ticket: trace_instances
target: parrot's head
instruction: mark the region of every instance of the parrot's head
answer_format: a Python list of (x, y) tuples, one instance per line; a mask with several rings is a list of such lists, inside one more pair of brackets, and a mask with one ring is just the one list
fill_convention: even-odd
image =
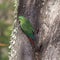
[(19, 22), (21, 23), (25, 22), (26, 18), (23, 16), (19, 16)]

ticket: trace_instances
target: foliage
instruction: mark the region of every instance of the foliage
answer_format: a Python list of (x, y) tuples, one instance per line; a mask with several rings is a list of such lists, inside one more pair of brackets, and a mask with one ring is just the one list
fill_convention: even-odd
[[(7, 52), (8, 53), (8, 51), (9, 49), (8, 49), (8, 46), (9, 46), (10, 36), (12, 30), (13, 17), (12, 17), (13, 16), (13, 10), (14, 10), (14, 7), (13, 7), (13, 2), (9, 0), (0, 0), (2, 2), (0, 3), (0, 43), (2, 43), (0, 44), (0, 60), (8, 60), (8, 54), (4, 54), (4, 52)], [(6, 46), (1, 46), (1, 44), (6, 44)], [(4, 49), (5, 51), (2, 51)], [(4, 49), (4, 48), (6, 48)], [(5, 49), (6, 49), (6, 50)]]

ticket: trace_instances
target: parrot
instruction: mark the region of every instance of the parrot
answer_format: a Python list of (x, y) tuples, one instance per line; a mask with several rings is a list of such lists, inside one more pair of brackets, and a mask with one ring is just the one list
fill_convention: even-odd
[(34, 43), (35, 39), (34, 32), (35, 30), (31, 23), (30, 22), (27, 18), (23, 16), (19, 16), (18, 18), (20, 19), (18, 19), (20, 23), (20, 26), (23, 32), (25, 33), (29, 40), (32, 45), (34, 46), (36, 44)]

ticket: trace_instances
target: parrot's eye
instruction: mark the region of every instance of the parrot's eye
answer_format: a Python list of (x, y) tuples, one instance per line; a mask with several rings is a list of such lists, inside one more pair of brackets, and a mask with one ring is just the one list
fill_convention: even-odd
[(20, 24), (20, 21), (19, 22)]

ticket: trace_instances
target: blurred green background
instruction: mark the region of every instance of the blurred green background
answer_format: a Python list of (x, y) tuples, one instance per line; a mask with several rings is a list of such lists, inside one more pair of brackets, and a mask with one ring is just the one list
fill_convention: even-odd
[(8, 50), (9, 52), (8, 45), (9, 47), (10, 36), (12, 31), (13, 17), (13, 13), (14, 9), (13, 4), (14, 4), (12, 0), (0, 0), (0, 60), (9, 60), (8, 55)]

